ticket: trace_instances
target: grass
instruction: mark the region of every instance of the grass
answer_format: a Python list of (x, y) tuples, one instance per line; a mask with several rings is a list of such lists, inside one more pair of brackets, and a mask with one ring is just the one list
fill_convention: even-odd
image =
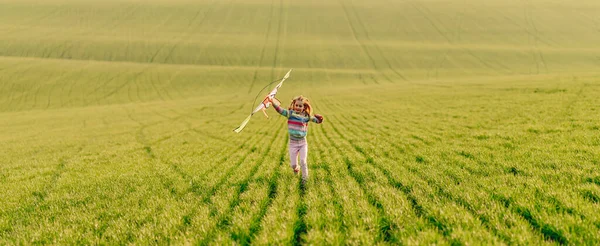
[[(328, 1), (135, 1), (125, 0), (97, 1), (55, 0), (40, 2), (0, 0), (0, 228), (0, 244), (522, 244), (590, 244), (599, 241), (600, 217), (596, 211), (600, 199), (599, 144), (599, 110), (600, 20), (596, 17), (600, 7), (596, 1), (582, 0), (567, 3), (543, 0), (519, 1)], [(303, 186), (289, 167), (285, 120), (269, 108), (270, 120), (256, 114), (241, 134), (231, 132), (249, 114), (257, 91), (291, 68), (295, 69), (276, 96), (284, 102), (299, 94), (310, 97), (314, 111), (325, 116), (324, 124), (309, 126), (309, 182)]]

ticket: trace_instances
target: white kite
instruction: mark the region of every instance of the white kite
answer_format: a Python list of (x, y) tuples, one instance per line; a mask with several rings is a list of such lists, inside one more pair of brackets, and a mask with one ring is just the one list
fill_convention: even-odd
[(263, 100), (252, 112), (240, 125), (240, 126), (233, 130), (237, 133), (241, 132), (254, 114), (259, 111), (262, 110), (264, 114), (267, 118), (269, 118), (266, 112), (266, 109), (271, 106), (271, 101), (268, 99), (273, 99), (277, 93), (279, 88), (281, 87), (283, 83), (289, 76), (292, 70), (291, 68), (285, 75), (282, 79), (277, 85)]

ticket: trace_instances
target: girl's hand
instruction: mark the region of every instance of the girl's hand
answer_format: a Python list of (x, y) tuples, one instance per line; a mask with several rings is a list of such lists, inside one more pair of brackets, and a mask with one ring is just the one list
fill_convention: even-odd
[(324, 119), (322, 115), (316, 114), (315, 113), (315, 118), (317, 118), (318, 122), (318, 123), (322, 123)]
[(275, 105), (275, 104), (280, 105), (281, 105), (281, 102), (276, 98), (272, 98), (271, 101), (271, 103)]
[(271, 105), (273, 104), (273, 100), (269, 97), (268, 96), (263, 99), (263, 104), (271, 104)]

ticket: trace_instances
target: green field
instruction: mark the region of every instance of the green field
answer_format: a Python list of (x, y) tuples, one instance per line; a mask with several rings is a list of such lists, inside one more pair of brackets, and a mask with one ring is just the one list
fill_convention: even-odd
[[(600, 237), (600, 0), (514, 0), (304, 0), (225, 0), (221, 1), (163, 0), (119, 0), (97, 1), (71, 0), (0, 0), (0, 244), (195, 244), (357, 245), (436, 244), (495, 245), (598, 244)], [(286, 119), (269, 108), (270, 120), (257, 113), (240, 135), (232, 132), (251, 111), (254, 97), (266, 84), (281, 77), (291, 68), (295, 69), (276, 97), (285, 102), (298, 95), (310, 97), (315, 112), (324, 115), (325, 123), (308, 127), (310, 181), (304, 186), (288, 165)]]

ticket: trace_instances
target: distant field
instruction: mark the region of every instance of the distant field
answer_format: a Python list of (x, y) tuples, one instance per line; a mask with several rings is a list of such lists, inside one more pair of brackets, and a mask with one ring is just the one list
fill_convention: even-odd
[[(595, 244), (600, 238), (600, 1), (561, 1), (392, 0), (288, 1), (250, 0), (246, 1), (126, 0), (93, 1), (73, 0), (26, 1), (0, 0), (0, 244), (358, 244), (516, 244), (520, 245), (561, 244)], [(285, 102), (299, 94), (310, 97), (316, 112), (325, 116), (325, 124), (309, 126), (309, 183), (304, 187), (288, 166), (286, 121), (269, 108), (270, 120), (257, 113), (240, 135), (232, 132), (250, 112), (255, 95), (268, 83), (279, 78), (290, 68), (295, 69), (276, 97)]]

